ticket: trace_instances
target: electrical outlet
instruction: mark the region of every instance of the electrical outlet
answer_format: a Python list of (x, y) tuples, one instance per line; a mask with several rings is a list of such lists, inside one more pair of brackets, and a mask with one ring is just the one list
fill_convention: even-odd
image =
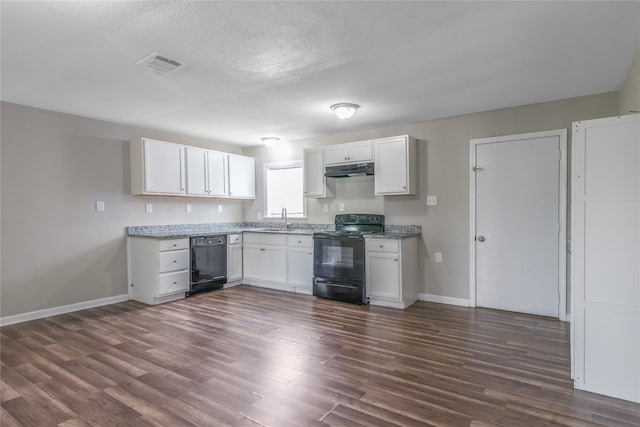
[(437, 196), (433, 195), (428, 195), (426, 201), (427, 206), (436, 206), (437, 204)]
[(219, 213), (221, 213), (223, 209), (223, 205), (222, 204), (218, 204), (217, 207), (218, 214)]
[(328, 204), (324, 203), (326, 204), (323, 204), (323, 211), (324, 213), (328, 213), (329, 211), (329, 209)]
[(150, 203), (146, 203), (145, 206), (145, 212), (148, 213), (152, 213), (153, 211), (152, 204)]
[(103, 212), (105, 209), (105, 202), (103, 201), (96, 201), (96, 206), (95, 208), (97, 212)]
[(436, 263), (441, 263), (443, 262), (442, 257), (442, 253), (440, 252), (435, 252), (434, 257), (434, 259)]
[(192, 205), (190, 204), (186, 204), (185, 209), (186, 207), (186, 211), (187, 213), (191, 213), (192, 211)]
[(345, 204), (344, 203), (340, 203), (339, 206), (339, 210), (340, 212), (344, 212), (345, 208)]
[(257, 215), (257, 220), (260, 221), (263, 219), (262, 213), (260, 212), (258, 212)]

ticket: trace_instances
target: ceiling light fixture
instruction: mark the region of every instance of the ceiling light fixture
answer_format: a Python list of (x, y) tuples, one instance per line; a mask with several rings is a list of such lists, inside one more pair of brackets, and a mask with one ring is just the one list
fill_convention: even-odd
[(330, 107), (336, 115), (339, 118), (344, 120), (353, 117), (360, 106), (356, 104), (348, 103), (339, 103), (333, 105)]
[(276, 137), (262, 137), (261, 140), (264, 145), (269, 148), (273, 147), (276, 144), (280, 141), (280, 138)]

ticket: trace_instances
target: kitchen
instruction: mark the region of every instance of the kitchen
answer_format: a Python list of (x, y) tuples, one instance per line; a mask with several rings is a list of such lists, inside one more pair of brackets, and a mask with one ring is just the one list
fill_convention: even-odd
[[(126, 300), (127, 272), (125, 230), (130, 225), (145, 225), (254, 222), (262, 211), (263, 185), (261, 172), (264, 164), (301, 159), (302, 149), (401, 135), (411, 135), (420, 141), (418, 152), (418, 195), (375, 197), (372, 178), (358, 177), (336, 183), (336, 198), (308, 200), (308, 223), (331, 224), (343, 203), (347, 212), (385, 213), (387, 225), (409, 224), (422, 226), (422, 235), (418, 247), (418, 271), (421, 299), (460, 305), (468, 301), (469, 139), (571, 127), (574, 121), (616, 116), (639, 108), (624, 102), (637, 100), (637, 71), (633, 75), (630, 61), (622, 66), (616, 86), (601, 91), (578, 94), (565, 93), (559, 98), (471, 111), (425, 120), (419, 117), (403, 123), (386, 123), (365, 127), (339, 121), (334, 131), (325, 135), (297, 138), (270, 149), (257, 144), (244, 147), (182, 132), (121, 123), (25, 105), (5, 98), (6, 91), (3, 84), (2, 122), (2, 319), (44, 311), (46, 316), (55, 314), (58, 307), (85, 308), (94, 303), (104, 304)], [(250, 201), (222, 199), (212, 202), (199, 198), (189, 198), (193, 212), (186, 212), (184, 199), (173, 197), (131, 196), (129, 142), (145, 137), (249, 156), (256, 158), (256, 199)], [(363, 103), (362, 108), (352, 120), (362, 120), (372, 108)], [(438, 195), (438, 206), (426, 207), (426, 195)], [(322, 104), (319, 115), (337, 121), (326, 105)], [(3, 82), (5, 78), (5, 26), (3, 21)], [(105, 212), (96, 212), (95, 201), (105, 201)], [(443, 263), (434, 263), (434, 252), (443, 253)], [(152, 204), (152, 212), (146, 213), (146, 204)], [(262, 128), (258, 136), (271, 134)]]

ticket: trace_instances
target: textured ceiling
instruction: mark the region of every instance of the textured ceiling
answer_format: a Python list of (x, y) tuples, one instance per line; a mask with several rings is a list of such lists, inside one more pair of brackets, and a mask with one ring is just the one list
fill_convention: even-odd
[[(395, 2), (175, 2), (153, 1), (119, 2), (91, 1), (69, 2), (0, 2), (1, 28), (1, 98), (5, 101), (121, 123), (187, 134), (235, 144), (254, 145), (264, 136), (277, 136), (285, 140), (299, 139), (618, 90), (640, 48), (640, 2)], [(186, 69), (161, 77), (135, 63), (154, 52), (166, 54), (190, 64)], [(336, 102), (353, 102), (363, 106), (353, 119), (340, 121), (328, 109)]]

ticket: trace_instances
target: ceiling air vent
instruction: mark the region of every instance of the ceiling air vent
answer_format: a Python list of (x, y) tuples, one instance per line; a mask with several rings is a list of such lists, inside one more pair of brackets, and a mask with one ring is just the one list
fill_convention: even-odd
[(169, 56), (162, 54), (156, 52), (138, 62), (137, 65), (151, 69), (158, 75), (167, 75), (186, 67), (188, 64), (169, 57)]

